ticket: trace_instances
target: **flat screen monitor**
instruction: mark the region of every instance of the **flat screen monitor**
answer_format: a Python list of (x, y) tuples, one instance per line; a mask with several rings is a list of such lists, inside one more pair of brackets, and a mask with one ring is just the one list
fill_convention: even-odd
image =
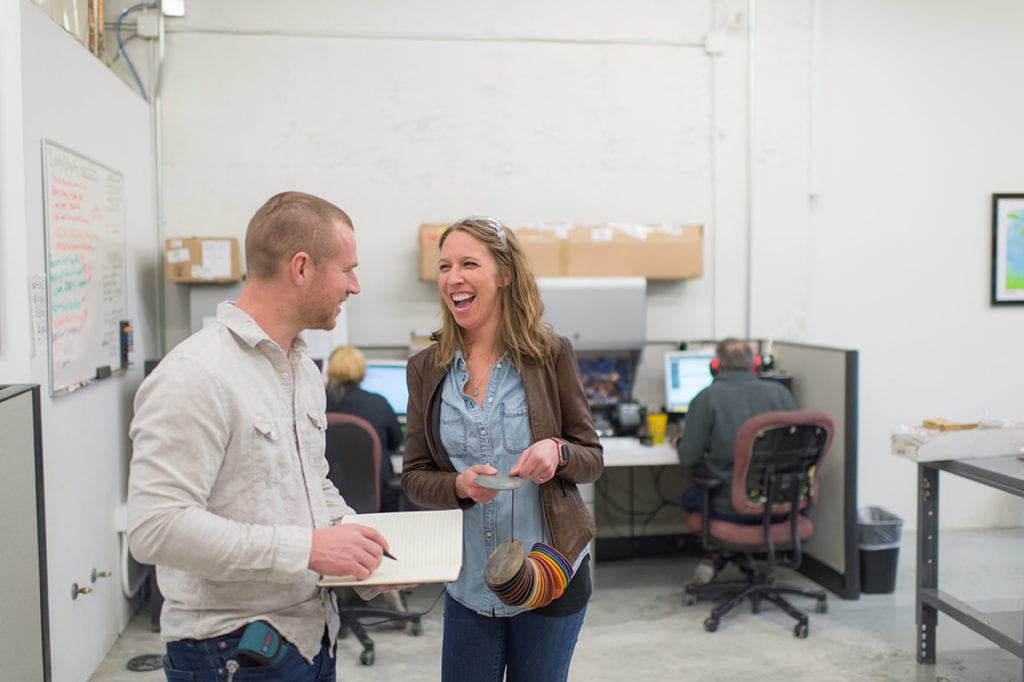
[(664, 364), (665, 372), (665, 405), (668, 412), (684, 413), (688, 411), (690, 403), (697, 394), (711, 383), (713, 379), (710, 368), (710, 364), (715, 355), (713, 351), (673, 351), (665, 354)]
[(620, 354), (578, 354), (578, 362), (585, 393), (591, 406), (610, 406), (631, 398), (633, 389), (632, 360), (628, 353)]
[(364, 390), (382, 395), (389, 403), (396, 414), (401, 416), (406, 414), (408, 402), (408, 390), (406, 376), (406, 360), (367, 360), (366, 374), (359, 386)]

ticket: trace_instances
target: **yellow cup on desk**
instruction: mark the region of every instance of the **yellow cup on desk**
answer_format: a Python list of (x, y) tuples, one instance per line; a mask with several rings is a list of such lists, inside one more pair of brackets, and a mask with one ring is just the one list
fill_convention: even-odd
[(653, 413), (647, 415), (647, 426), (650, 439), (652, 445), (662, 445), (665, 443), (668, 414), (663, 413)]

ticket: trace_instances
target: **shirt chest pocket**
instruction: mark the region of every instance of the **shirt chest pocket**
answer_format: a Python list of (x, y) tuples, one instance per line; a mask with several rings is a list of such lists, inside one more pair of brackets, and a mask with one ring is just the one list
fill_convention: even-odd
[(300, 429), (300, 436), (302, 444), (303, 456), (313, 471), (318, 471), (324, 456), (326, 428), (326, 415), (310, 410), (304, 429)]
[(275, 473), (282, 471), (286, 465), (291, 449), (284, 437), (284, 431), (280, 423), (272, 419), (256, 419), (253, 426), (251, 456), (252, 454), (252, 481), (270, 481)]
[(442, 399), (440, 411), (440, 437), (445, 450), (451, 458), (464, 458), (468, 455), (469, 445), (466, 418), (462, 410), (449, 404)]
[(530, 428), (528, 410), (524, 399), (503, 401), (501, 405), (500, 417), (503, 443), (506, 451), (512, 456), (517, 457), (532, 444), (532, 436)]

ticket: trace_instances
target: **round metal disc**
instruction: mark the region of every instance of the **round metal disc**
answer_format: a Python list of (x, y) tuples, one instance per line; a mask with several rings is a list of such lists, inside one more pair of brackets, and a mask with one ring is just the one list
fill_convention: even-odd
[(494, 490), (509, 490), (521, 488), (524, 479), (517, 477), (511, 477), (506, 474), (499, 473), (494, 475), (479, 474), (474, 481), (481, 487)]

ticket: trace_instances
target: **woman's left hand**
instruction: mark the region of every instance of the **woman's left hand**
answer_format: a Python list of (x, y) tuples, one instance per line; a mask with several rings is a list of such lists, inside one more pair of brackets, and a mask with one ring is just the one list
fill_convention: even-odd
[(511, 476), (518, 476), (522, 478), (527, 478), (538, 484), (546, 482), (553, 478), (560, 459), (559, 454), (559, 446), (553, 439), (549, 438), (535, 443), (523, 451), (516, 465), (507, 473)]

